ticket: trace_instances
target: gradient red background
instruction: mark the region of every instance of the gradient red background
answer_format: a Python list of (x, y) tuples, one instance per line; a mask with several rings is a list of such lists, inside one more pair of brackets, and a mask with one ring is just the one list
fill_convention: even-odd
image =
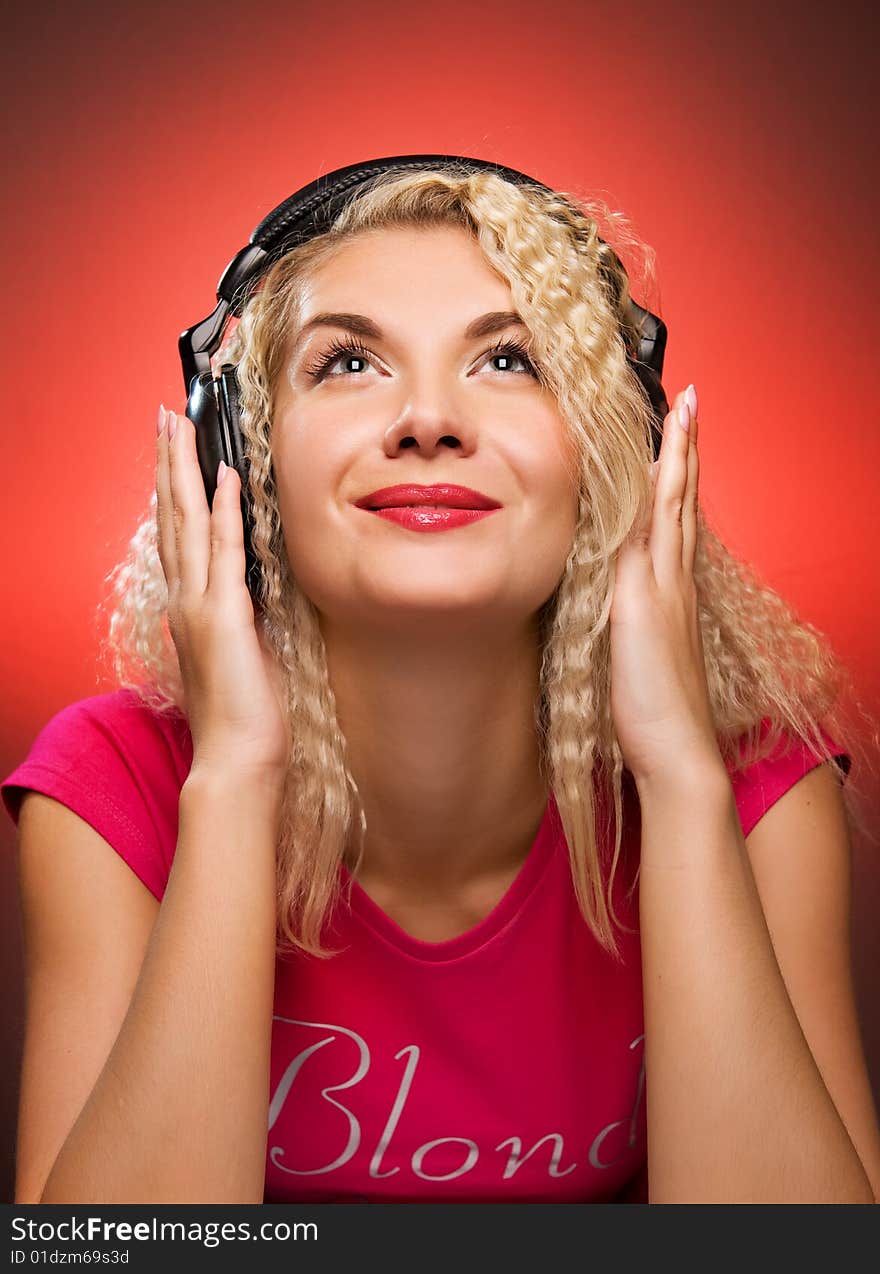
[[(149, 5), (31, 5), (18, 13), (1, 55), (13, 124), (6, 137), (4, 349), (7, 353), (4, 620), (0, 633), (4, 703), (0, 764), (8, 774), (50, 715), (72, 700), (113, 688), (96, 677), (97, 605), (152, 492), (157, 404), (185, 405), (175, 340), (181, 329), (209, 312), (221, 270), (268, 210), (318, 174), (366, 157), (405, 153), (459, 152), (507, 163), (561, 188), (600, 195), (626, 212), (657, 255), (660, 313), (670, 329), (664, 380), (669, 397), (693, 379), (701, 399), (701, 501), (722, 538), (829, 638), (850, 667), (864, 707), (880, 713), (876, 634), (880, 605), (876, 549), (880, 462), (873, 313), (879, 289), (875, 125), (879, 66), (872, 4), (656, 3), (447, 3), (426, 18), (405, 3), (240, 4), (160, 0)], [(0, 825), (0, 953), (6, 974), (0, 1083), (0, 1197), (10, 1200), (23, 1008), (13, 825)], [(880, 1013), (877, 1006), (879, 849), (861, 838), (855, 847), (855, 938), (857, 986), (875, 1091), (880, 1087)], [(876, 776), (864, 775), (875, 828), (880, 802)]]

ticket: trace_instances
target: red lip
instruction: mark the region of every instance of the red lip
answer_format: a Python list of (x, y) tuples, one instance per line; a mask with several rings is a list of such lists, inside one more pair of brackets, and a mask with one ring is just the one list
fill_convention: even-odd
[(375, 491), (356, 501), (357, 508), (376, 509), (413, 506), (443, 506), (452, 508), (486, 510), (502, 507), (498, 501), (493, 500), (481, 493), (460, 485), (448, 484), (429, 486), (407, 484), (387, 487)]

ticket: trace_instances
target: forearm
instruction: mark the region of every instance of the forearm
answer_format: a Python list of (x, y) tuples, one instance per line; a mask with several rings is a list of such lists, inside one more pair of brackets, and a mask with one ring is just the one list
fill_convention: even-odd
[(640, 918), (644, 994), (649, 1184), (651, 1202), (874, 1202), (869, 1181), (821, 1078), (797, 1019), (775, 957), (749, 861), (730, 783), (720, 761), (718, 768), (662, 788), (639, 787), (642, 815)]
[(48, 1178), (41, 1202), (263, 1202), (275, 954), (275, 842), (280, 802), (272, 787), (235, 781), (235, 776), (193, 771), (181, 792), (178, 843), (168, 883), (129, 1009), (111, 1053)]

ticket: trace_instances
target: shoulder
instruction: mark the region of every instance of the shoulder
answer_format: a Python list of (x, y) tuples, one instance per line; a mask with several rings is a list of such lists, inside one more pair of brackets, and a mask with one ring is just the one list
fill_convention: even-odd
[[(797, 802), (810, 799), (810, 793), (816, 788), (825, 789), (833, 778), (837, 778), (836, 795), (842, 804), (839, 789), (851, 767), (851, 759), (843, 742), (836, 739), (824, 729), (820, 732), (833, 762), (805, 740), (784, 732), (767, 756), (740, 769), (728, 765), (728, 772), (744, 836), (748, 838), (772, 807), (797, 786), (800, 790), (799, 795), (786, 802), (786, 808)], [(769, 721), (765, 718), (760, 724), (759, 737), (763, 743), (769, 732)], [(809, 773), (820, 770), (820, 774), (805, 788), (801, 788), (801, 782)]]
[(23, 798), (29, 790), (43, 793), (68, 807), (107, 840), (159, 897), (164, 890), (176, 842), (179, 795), (192, 761), (192, 745), (185, 717), (178, 710), (166, 714), (150, 708), (131, 689), (124, 688), (74, 701), (54, 713), (38, 732), (24, 758), (0, 785), (3, 802), (10, 817), (18, 824)]
[(17, 789), (29, 778), (69, 774), (75, 770), (83, 775), (99, 775), (112, 780), (126, 770), (164, 772), (183, 783), (192, 761), (192, 745), (185, 717), (179, 711), (159, 712), (149, 707), (129, 688), (121, 688), (114, 691), (73, 701), (55, 712), (38, 731), (21, 761), (2, 783), (3, 800), (11, 817), (16, 818), (20, 794)]
[(124, 687), (113, 691), (76, 700), (61, 709), (46, 724), (38, 737), (59, 741), (78, 735), (92, 742), (104, 738), (119, 750), (128, 753), (163, 745), (173, 752), (184, 756), (191, 742), (185, 716), (177, 709), (159, 710), (150, 706), (131, 689)]

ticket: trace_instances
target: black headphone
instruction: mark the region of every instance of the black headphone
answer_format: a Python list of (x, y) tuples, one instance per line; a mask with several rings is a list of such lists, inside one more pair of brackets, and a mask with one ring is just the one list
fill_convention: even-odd
[[(550, 192), (551, 188), (517, 170), (488, 161), (462, 156), (432, 155), (405, 155), (375, 159), (343, 167), (321, 176), (286, 199), (258, 224), (246, 245), (237, 252), (224, 271), (217, 286), (217, 306), (210, 315), (181, 333), (178, 343), (187, 398), (186, 414), (194, 424), (198, 458), (208, 501), (212, 508), (220, 459), (238, 471), (240, 478), (247, 584), (256, 605), (258, 569), (251, 542), (251, 510), (248, 480), (249, 466), (239, 422), (239, 388), (235, 364), (223, 364), (215, 378), (209, 361), (220, 345), (227, 317), (239, 316), (254, 286), (276, 260), (298, 245), (327, 231), (357, 189), (388, 170), (417, 170), (452, 164), (460, 171), (491, 171), (516, 184), (529, 183)], [(641, 334), (637, 358), (626, 357), (647, 395), (657, 427), (653, 430), (654, 457), (658, 457), (668, 402), (660, 380), (668, 331), (661, 319), (631, 301)]]

